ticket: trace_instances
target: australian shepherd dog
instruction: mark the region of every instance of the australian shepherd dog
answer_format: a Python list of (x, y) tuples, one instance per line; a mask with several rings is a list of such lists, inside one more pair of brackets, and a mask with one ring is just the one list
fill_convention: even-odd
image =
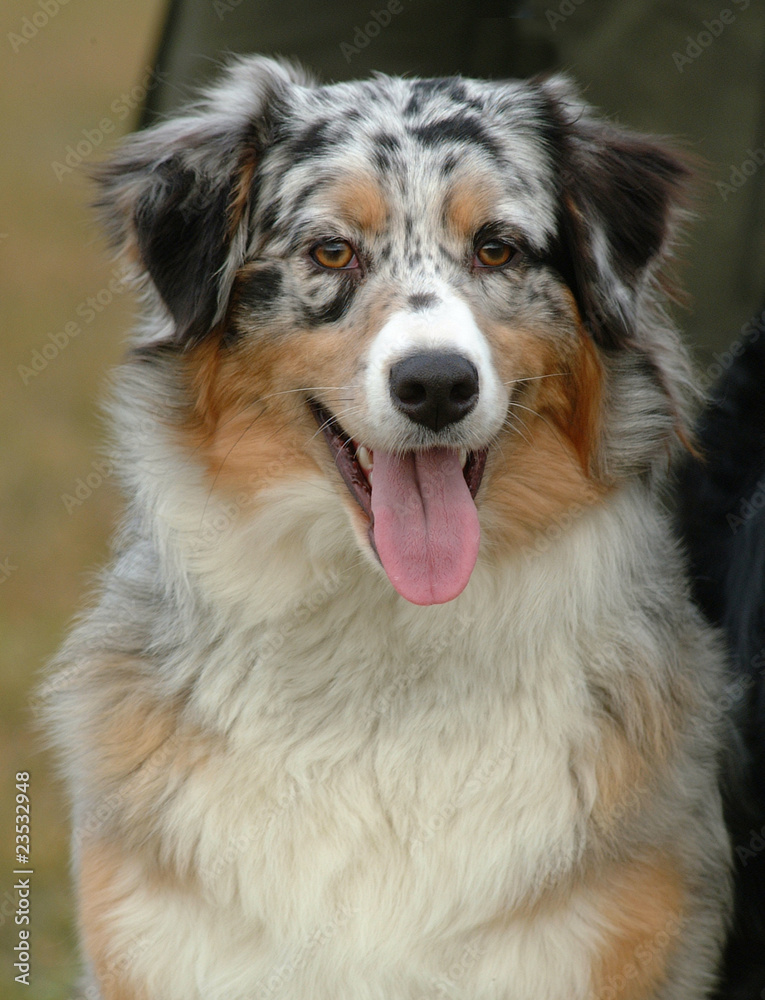
[(114, 243), (142, 290), (143, 317), (114, 386), (111, 413), (127, 507), (111, 564), (48, 683), (48, 722), (73, 799), (74, 863), (88, 1000), (699, 1000), (713, 990), (731, 905), (730, 854), (718, 787), (724, 671), (721, 643), (693, 606), (664, 501), (669, 467), (686, 444), (695, 391), (684, 349), (665, 311), (663, 270), (683, 208), (689, 172), (677, 153), (597, 118), (564, 77), (528, 82), (389, 78), (321, 86), (287, 63), (247, 57), (186, 113), (130, 138), (99, 174), (100, 202)]

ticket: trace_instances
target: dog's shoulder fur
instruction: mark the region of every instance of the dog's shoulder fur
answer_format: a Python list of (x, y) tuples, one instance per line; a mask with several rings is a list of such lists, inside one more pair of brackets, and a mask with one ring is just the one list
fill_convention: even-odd
[[(111, 411), (129, 508), (97, 600), (74, 630), (47, 685), (50, 727), (72, 792), (81, 933), (92, 987), (104, 1000), (405, 999), (441, 996), (474, 1000), (702, 1000), (713, 983), (730, 903), (729, 849), (717, 787), (722, 656), (716, 635), (695, 612), (662, 500), (667, 461), (682, 436), (693, 394), (683, 348), (660, 306), (659, 274), (682, 198), (685, 169), (661, 146), (598, 121), (562, 81), (495, 84), (390, 79), (320, 88), (286, 65), (256, 58), (238, 63), (198, 109), (131, 139), (100, 177), (113, 237), (144, 288), (146, 317), (117, 379)], [(382, 395), (392, 343), (431, 336), (419, 323), (423, 308), (480, 371), (482, 399), (444, 446), (489, 451), (477, 496), (482, 544), (468, 585), (453, 602), (420, 607), (399, 596), (368, 546), (369, 525), (334, 463), (305, 402), (310, 393), (377, 452), (440, 446), (440, 437), (386, 437)], [(359, 273), (331, 273), (314, 267), (317, 244), (337, 253), (339, 230), (357, 250)], [(489, 273), (473, 258), (484, 246), (514, 248), (512, 266)], [(474, 231), (496, 215), (505, 228)]]

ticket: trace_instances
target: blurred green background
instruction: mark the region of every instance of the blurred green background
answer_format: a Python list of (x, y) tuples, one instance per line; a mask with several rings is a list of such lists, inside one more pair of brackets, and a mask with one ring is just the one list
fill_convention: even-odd
[[(109, 293), (112, 266), (87, 204), (93, 195), (81, 172), (55, 173), (53, 163), (65, 164), (66, 148), (94, 139), (92, 154), (82, 145), (83, 166), (96, 161), (119, 135), (136, 126), (138, 90), (152, 61), (163, 4), (157, 0), (105, 3), (92, 0), (49, 1), (46, 24), (38, 2), (5, 2), (0, 9), (0, 309), (3, 361), (0, 370), (2, 517), (0, 521), (0, 760), (0, 997), (58, 1000), (68, 997), (75, 972), (75, 938), (69, 882), (67, 805), (31, 725), (30, 692), (41, 666), (55, 650), (88, 585), (88, 574), (106, 560), (109, 534), (119, 499), (107, 479), (69, 513), (61, 496), (75, 493), (77, 480), (92, 474), (102, 436), (97, 410), (106, 371), (118, 360), (134, 308), (127, 295)], [(18, 941), (14, 919), (13, 868), (15, 772), (29, 770), (32, 813), (31, 987), (14, 983), (12, 947)], [(98, 144), (97, 130), (106, 118), (114, 129)], [(67, 323), (76, 323), (82, 331), (65, 344)]]
[[(76, 971), (76, 936), (68, 871), (67, 805), (34, 729), (31, 696), (42, 666), (56, 649), (97, 568), (104, 563), (119, 497), (97, 466), (103, 435), (97, 411), (107, 371), (119, 358), (135, 306), (127, 293), (115, 289), (111, 263), (88, 205), (92, 193), (80, 169), (103, 158), (118, 137), (136, 126), (166, 9), (165, 0), (134, 0), (125, 4), (78, 0), (10, 0), (0, 8), (0, 281), (2, 449), (0, 544), (0, 738), (0, 997), (67, 1000)], [(691, 261), (684, 273), (695, 295), (694, 307), (680, 316), (705, 361), (734, 340), (765, 292), (765, 167), (725, 196), (718, 186), (755, 151), (765, 150), (764, 86), (765, 20), (758, 4), (732, 0), (735, 16), (711, 45), (684, 59), (708, 18), (719, 18), (720, 5), (681, 0), (606, 5), (593, 0), (533, 0), (516, 7), (530, 16), (523, 23), (473, 15), (472, 0), (454, 0), (449, 7), (432, 0), (393, 0), (401, 20), (345, 58), (356, 36), (354, 14), (340, 3), (270, 0), (193, 0), (177, 24), (185, 54), (166, 48), (164, 65), (172, 71), (171, 90), (163, 88), (160, 110), (175, 104), (173, 88), (209, 71), (223, 33), (227, 47), (299, 54), (329, 78), (366, 74), (369, 68), (486, 75), (510, 53), (508, 73), (525, 73), (550, 63), (569, 70), (591, 100), (633, 127), (682, 136), (690, 149), (710, 162), (702, 219), (689, 238)], [(14, 984), (13, 859), (14, 775), (20, 769), (31, 773), (32, 827), (32, 986)], [(449, 15), (471, 24), (471, 33), (446, 22)], [(358, 6), (358, 24), (365, 25), (371, 7)]]

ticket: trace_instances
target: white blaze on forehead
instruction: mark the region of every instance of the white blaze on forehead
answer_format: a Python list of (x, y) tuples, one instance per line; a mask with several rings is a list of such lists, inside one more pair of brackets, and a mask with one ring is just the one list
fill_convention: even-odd
[(472, 312), (466, 303), (441, 286), (436, 292), (439, 300), (433, 307), (413, 312), (401, 309), (392, 314), (373, 340), (367, 357), (365, 385), (371, 422), (387, 437), (386, 430), (398, 431), (412, 425), (394, 406), (389, 391), (390, 369), (397, 361), (416, 353), (427, 351), (452, 351), (465, 357), (475, 365), (479, 378), (479, 398), (475, 409), (460, 422), (476, 447), (484, 445), (501, 427), (506, 411), (508, 395), (495, 370), (490, 347), (478, 326)]

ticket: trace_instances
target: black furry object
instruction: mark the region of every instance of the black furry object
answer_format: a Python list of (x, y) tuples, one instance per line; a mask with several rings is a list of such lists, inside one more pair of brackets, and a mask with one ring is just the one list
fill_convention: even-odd
[(694, 598), (712, 622), (722, 627), (731, 655), (731, 696), (737, 740), (723, 782), (726, 817), (734, 852), (736, 885), (733, 930), (728, 943), (717, 1000), (759, 1000), (765, 996), (765, 336), (758, 325), (753, 327), (744, 348), (713, 389), (712, 399), (698, 424), (698, 440), (703, 458), (689, 460), (680, 473), (678, 485), (678, 528), (688, 550)]

